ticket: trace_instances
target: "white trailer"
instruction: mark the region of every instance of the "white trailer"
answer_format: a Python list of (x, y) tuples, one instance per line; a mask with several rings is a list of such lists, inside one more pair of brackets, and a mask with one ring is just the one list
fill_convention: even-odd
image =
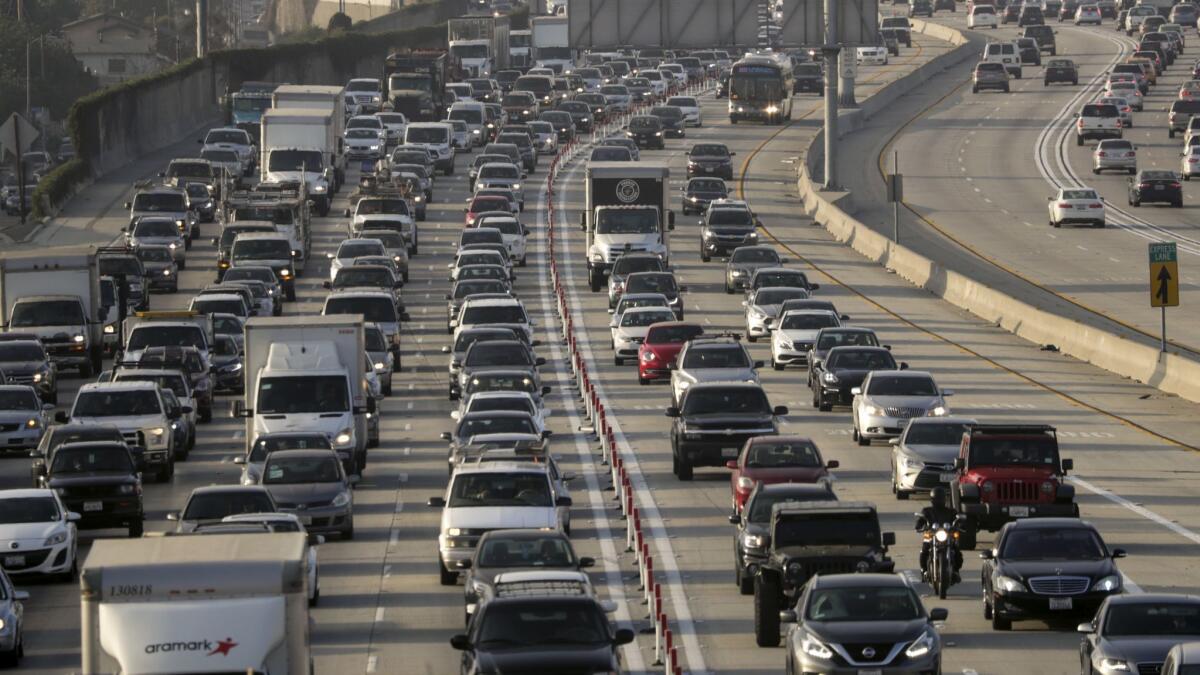
[(266, 533), (150, 537), (128, 540), (98, 540), (93, 544), (80, 576), (82, 673), (86, 674), (215, 673), (250, 672), (293, 675), (311, 675), (307, 537), (300, 533)]
[(570, 47), (568, 31), (568, 21), (566, 16), (536, 16), (531, 19), (532, 41), (535, 67), (549, 68), (560, 74), (572, 71), (576, 64), (576, 51)]

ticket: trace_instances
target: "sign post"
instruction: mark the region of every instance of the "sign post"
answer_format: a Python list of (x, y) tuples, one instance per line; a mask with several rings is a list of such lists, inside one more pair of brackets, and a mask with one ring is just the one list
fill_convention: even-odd
[(0, 127), (0, 158), (6, 150), (14, 155), (17, 175), (18, 201), (18, 210), (21, 224), (25, 223), (26, 178), (25, 173), (26, 168), (23, 159), (23, 155), (32, 145), (39, 135), (38, 131), (19, 114), (13, 113)]
[(1157, 242), (1149, 244), (1149, 262), (1151, 306), (1161, 308), (1161, 333), (1160, 352), (1166, 352), (1166, 308), (1179, 306), (1179, 277), (1177, 257), (1177, 247), (1175, 242)]
[(895, 243), (899, 245), (899, 208), (900, 204), (903, 200), (903, 177), (898, 170), (898, 151), (894, 151), (893, 173), (886, 175), (887, 200), (893, 204), (893, 238)]

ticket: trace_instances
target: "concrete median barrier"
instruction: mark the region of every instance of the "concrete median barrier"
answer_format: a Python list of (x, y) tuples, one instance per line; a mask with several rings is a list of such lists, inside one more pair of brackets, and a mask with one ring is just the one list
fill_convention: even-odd
[[(913, 284), (947, 301), (1036, 344), (1054, 344), (1062, 353), (1192, 401), (1200, 401), (1200, 362), (1174, 353), (1160, 354), (1157, 345), (1134, 340), (1045, 310), (1016, 299), (1002, 291), (948, 269), (905, 246), (897, 244), (847, 213), (853, 196), (847, 193), (823, 192), (813, 178), (821, 166), (822, 131), (808, 145), (806, 157), (799, 169), (798, 193), (807, 213), (837, 239)], [(861, 128), (869, 118), (937, 74), (973, 56), (977, 50), (960, 31), (936, 24), (914, 20), (914, 30), (959, 46), (883, 88), (864, 101), (861, 108), (843, 113), (839, 118), (839, 137)]]

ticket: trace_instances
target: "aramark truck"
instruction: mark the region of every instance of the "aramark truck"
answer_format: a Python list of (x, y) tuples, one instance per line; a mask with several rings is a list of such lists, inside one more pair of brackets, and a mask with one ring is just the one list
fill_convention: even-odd
[(409, 121), (437, 121), (443, 119), (447, 110), (445, 88), (449, 80), (452, 57), (443, 51), (425, 50), (411, 50), (391, 54), (385, 59), (384, 84), (388, 102), (393, 111), (403, 113)]
[(534, 54), (534, 66), (548, 68), (559, 74), (572, 71), (575, 66), (575, 52), (570, 46), (568, 34), (568, 20), (566, 16), (539, 16), (531, 19), (532, 33), (532, 43)]
[(484, 78), (490, 77), (496, 72), (509, 67), (509, 21), (507, 17), (480, 16), (467, 16), (448, 20), (447, 25), (449, 50), (461, 63), (463, 69), (469, 77)]
[(585, 210), (581, 216), (581, 227), (587, 234), (587, 261), (589, 284), (594, 293), (604, 286), (606, 277), (616, 259), (626, 251), (655, 253), (668, 263), (670, 255), (667, 230), (674, 228), (674, 213), (668, 209), (669, 168), (664, 164), (617, 162), (593, 162), (588, 164), (586, 173)]
[(60, 368), (77, 368), (83, 377), (89, 377), (102, 368), (102, 326), (110, 309), (103, 306), (100, 291), (100, 278), (95, 248), (74, 246), (5, 253), (0, 259), (0, 331), (28, 332), (38, 334), (50, 359)]
[(164, 536), (124, 540), (96, 540), (80, 575), (82, 672), (86, 675), (122, 673), (267, 673), (274, 675), (308, 675), (312, 673), (308, 595), (308, 540), (303, 533), (255, 533)]
[(333, 316), (252, 317), (244, 325), (245, 400), (234, 400), (233, 416), (246, 418), (245, 439), (248, 450), (262, 433), (300, 431), (324, 433), (342, 458), (344, 453), (353, 453), (358, 467), (365, 466), (367, 443), (367, 412), (374, 413), (374, 399), (368, 395), (366, 379), (365, 329), (362, 316), (337, 315)]
[(261, 123), (262, 134), (260, 168), (261, 182), (278, 183), (300, 183), (302, 179), (320, 215), (325, 216), (330, 208), (332, 196), (340, 186), (342, 149), (343, 138), (335, 132), (337, 127), (330, 112), (319, 109), (272, 109), (264, 113)]

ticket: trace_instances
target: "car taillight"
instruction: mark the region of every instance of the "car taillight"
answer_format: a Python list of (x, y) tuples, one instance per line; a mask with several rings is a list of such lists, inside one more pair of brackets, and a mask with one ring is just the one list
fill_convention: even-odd
[(1136, 156), (1135, 152), (1129, 151), (1131, 152), (1127, 152), (1125, 156), (1128, 158), (1132, 158)]
[(1200, 162), (1198, 159), (1193, 157), (1194, 158), (1189, 158), (1188, 161), (1190, 163), (1195, 163)]
[(1077, 125), (1079, 128), (1083, 128), (1084, 126), (1084, 121), (1083, 119), (1079, 119), (1077, 123)]
[(1103, 152), (1104, 151), (1099, 151), (1097, 154), (1098, 157), (1107, 157), (1107, 153)]
[(1098, 208), (1103, 208), (1103, 205), (1100, 203), (1094, 203), (1089, 205), (1089, 208), (1097, 209)]
[(1141, 183), (1139, 186), (1140, 189), (1148, 189), (1152, 186), (1151, 185), (1150, 183)]
[(1070, 208), (1071, 204), (1068, 202), (1061, 202), (1056, 205), (1060, 208)]
[(1170, 185), (1171, 189), (1172, 188), (1178, 189), (1181, 188), (1181, 184), (1178, 182), (1172, 182)]

